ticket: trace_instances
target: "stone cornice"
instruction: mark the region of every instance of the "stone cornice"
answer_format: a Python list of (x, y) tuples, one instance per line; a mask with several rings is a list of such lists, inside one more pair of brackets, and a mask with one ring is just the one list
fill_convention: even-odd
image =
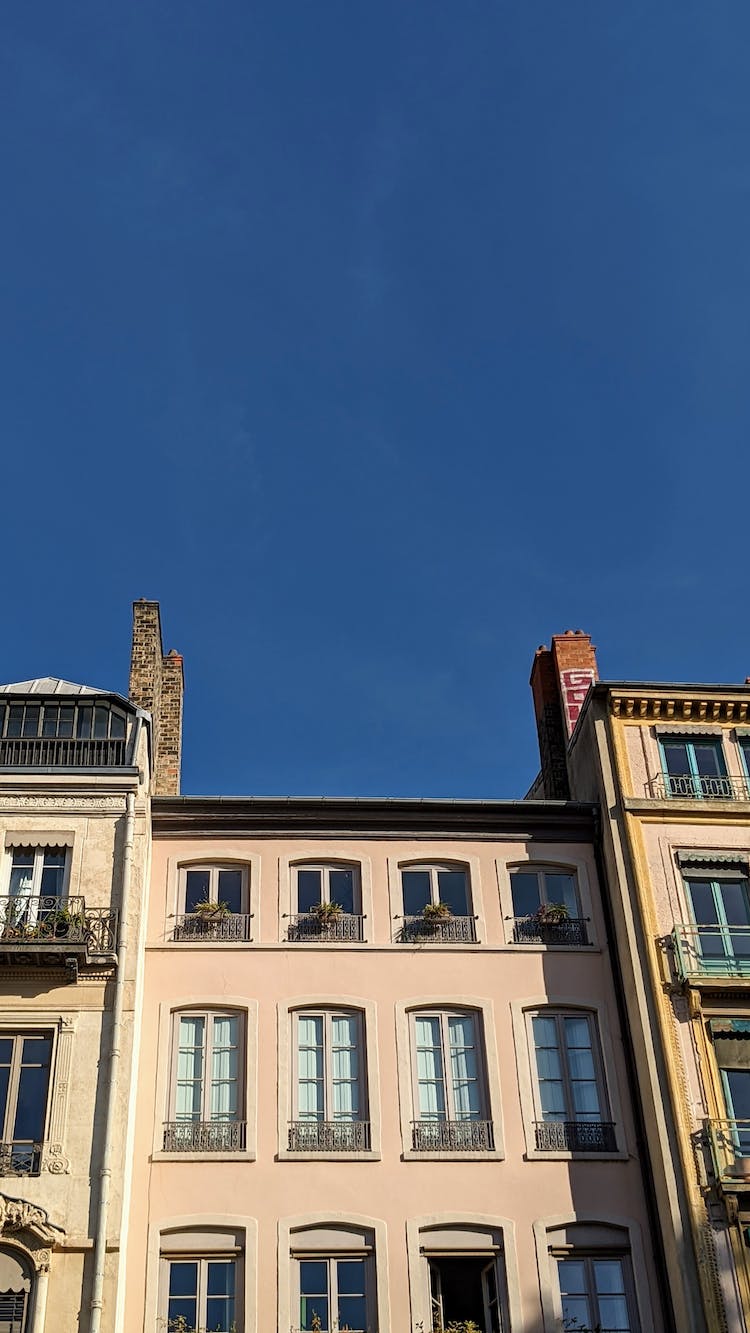
[(721, 695), (666, 690), (658, 694), (645, 691), (622, 692), (613, 690), (610, 694), (610, 710), (613, 716), (621, 719), (647, 722), (711, 724), (742, 724), (750, 720), (750, 693)]

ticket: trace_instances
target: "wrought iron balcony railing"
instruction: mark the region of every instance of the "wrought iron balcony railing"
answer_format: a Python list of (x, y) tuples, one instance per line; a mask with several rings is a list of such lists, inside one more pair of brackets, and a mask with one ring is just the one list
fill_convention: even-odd
[(104, 768), (121, 767), (125, 765), (126, 739), (88, 739), (49, 737), (7, 737), (0, 739), (0, 767), (45, 767)]
[(358, 943), (364, 941), (364, 916), (343, 912), (326, 920), (315, 913), (300, 914), (290, 918), (287, 936), (288, 942), (347, 942)]
[(369, 1121), (296, 1121), (289, 1122), (288, 1145), (289, 1151), (316, 1153), (363, 1152), (370, 1151), (371, 1138)]
[(716, 1180), (727, 1189), (735, 1190), (750, 1189), (750, 1119), (742, 1120), (709, 1120), (705, 1122), (711, 1153), (713, 1171)]
[(551, 1121), (534, 1122), (536, 1150), (540, 1152), (566, 1151), (575, 1153), (588, 1152), (597, 1152), (608, 1153), (617, 1151), (615, 1124), (607, 1122)]
[(412, 1121), (412, 1146), (414, 1151), (437, 1152), (449, 1151), (468, 1152), (489, 1152), (494, 1150), (494, 1129), (492, 1121), (475, 1119), (455, 1120), (422, 1120)]
[(750, 978), (750, 926), (738, 926), (677, 924), (674, 928), (672, 937), (676, 970), (680, 981), (705, 981), (724, 977), (731, 978)]
[(228, 1120), (224, 1121), (175, 1121), (165, 1123), (163, 1127), (163, 1150), (167, 1152), (206, 1153), (231, 1153), (244, 1151), (246, 1144), (246, 1122), (241, 1120)]
[(476, 943), (476, 918), (472, 916), (450, 916), (443, 918), (427, 918), (421, 914), (405, 916), (398, 937), (401, 943)]
[(544, 921), (533, 915), (514, 919), (513, 934), (513, 942), (517, 944), (540, 944), (554, 946), (581, 947), (589, 945), (586, 920), (577, 918), (568, 918), (557, 921)]
[(30, 896), (0, 896), (0, 956), (9, 957), (58, 953), (83, 953), (93, 956), (114, 955), (116, 944), (118, 913), (106, 908), (87, 908), (84, 897), (77, 896), (61, 899), (54, 895)]
[(25, 1141), (13, 1141), (0, 1144), (0, 1176), (36, 1176), (40, 1174), (43, 1144), (37, 1142)]
[(720, 775), (704, 776), (696, 776), (691, 774), (671, 775), (662, 774), (651, 779), (648, 785), (649, 794), (656, 799), (718, 799), (734, 801), (745, 801), (750, 800), (746, 778)]
[(245, 942), (250, 941), (252, 914), (234, 913), (224, 916), (195, 913), (188, 913), (177, 918), (172, 935), (172, 940), (176, 942)]

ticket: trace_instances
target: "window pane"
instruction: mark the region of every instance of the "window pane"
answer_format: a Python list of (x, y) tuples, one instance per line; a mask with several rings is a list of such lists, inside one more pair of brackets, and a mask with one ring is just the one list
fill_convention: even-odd
[(109, 719), (109, 710), (104, 706), (97, 706), (94, 711), (94, 738), (99, 739), (106, 739), (108, 735)]
[[(0, 1065), (0, 1137), (4, 1137), (6, 1133), (5, 1123), (7, 1110), (7, 1100), (10, 1072), (10, 1055), (7, 1059), (3, 1056)], [(12, 1137), (12, 1132), (8, 1130), (9, 1137)], [(13, 1043), (6, 1043), (11, 1046)], [(3, 1045), (7, 1044), (3, 1041)]]
[(365, 1291), (365, 1261), (360, 1259), (354, 1260), (340, 1260), (337, 1264), (337, 1283), (339, 1295), (363, 1295)]
[(66, 856), (65, 849), (45, 849), (43, 860), (43, 865), (40, 883), (40, 895), (50, 895), (58, 898), (62, 896)]
[(9, 889), (10, 896), (25, 896), (31, 893), (34, 861), (34, 853), (32, 848), (17, 848), (13, 850)]
[(468, 897), (465, 871), (459, 870), (440, 870), (437, 874), (439, 899), (450, 907), (454, 915), (461, 916), (468, 916)]
[(324, 1118), (324, 1083), (323, 1016), (299, 1015), (297, 1022), (298, 1060), (298, 1106), (300, 1119), (311, 1119), (315, 1120)]
[(309, 912), (315, 906), (321, 902), (321, 870), (300, 869), (297, 873), (297, 907), (298, 913), (303, 914)]
[(73, 706), (67, 706), (63, 705), (60, 707), (58, 727), (58, 736), (65, 738), (70, 738), (73, 736), (74, 714), (74, 710)]
[(688, 747), (684, 742), (666, 741), (662, 746), (665, 765), (668, 774), (672, 776), (686, 776), (690, 774), (690, 765), (688, 757)]
[(239, 1022), (238, 1016), (226, 1016), (214, 1017), (213, 1024), (212, 1077), (210, 1109), (212, 1120), (236, 1119), (238, 1111), (238, 1088), (239, 1054), (238, 1050)]
[(574, 875), (563, 873), (546, 873), (545, 880), (546, 899), (548, 903), (560, 903), (566, 905), (570, 918), (579, 916), (579, 910), (576, 886), (576, 880)]
[(8, 718), (6, 735), (9, 737), (19, 737), (21, 733), (23, 718), (23, 705), (11, 705), (8, 711)]
[(242, 909), (242, 871), (238, 869), (225, 869), (218, 872), (218, 900), (226, 903), (230, 910), (234, 913), (240, 913)]
[(209, 900), (210, 873), (208, 869), (193, 869), (186, 872), (186, 884), (185, 913), (194, 912), (197, 902)]
[(305, 1330), (313, 1329), (313, 1319), (322, 1330), (328, 1330), (328, 1263), (324, 1260), (299, 1262), (300, 1282), (300, 1327)]
[(732, 881), (726, 880), (717, 886), (722, 899), (726, 918), (729, 925), (738, 926), (746, 926), (750, 924), (750, 914), (748, 907), (747, 885), (745, 881)]
[(204, 1062), (205, 1020), (202, 1016), (187, 1015), (180, 1017), (175, 1106), (176, 1120), (200, 1120), (202, 1111), (203, 1074)]
[(339, 1323), (338, 1327), (342, 1330), (351, 1330), (355, 1333), (365, 1333), (366, 1327), (366, 1300), (364, 1296), (347, 1296), (339, 1298), (338, 1306), (339, 1316)]
[(430, 877), (429, 870), (402, 870), (403, 911), (406, 916), (420, 914), (425, 906), (431, 901)]
[(22, 733), (24, 737), (34, 737), (38, 735), (40, 716), (40, 705), (27, 705), (25, 709), (25, 714)]
[(420, 1117), (432, 1119), (445, 1119), (445, 1105), (441, 1038), (439, 1018), (433, 1017), (417, 1016), (415, 1026), (419, 1113)]
[(79, 706), (77, 710), (77, 717), (76, 734), (79, 739), (89, 739), (91, 735), (92, 715), (92, 708), (89, 706)]
[(198, 1267), (197, 1262), (191, 1261), (187, 1262), (170, 1262), (169, 1285), (169, 1294), (178, 1296), (193, 1295), (197, 1294), (198, 1286)]
[(350, 914), (354, 914), (354, 877), (352, 869), (337, 869), (329, 871), (329, 892), (330, 900), (339, 903), (343, 911)]
[(710, 881), (690, 879), (687, 883), (693, 911), (694, 918), (697, 924), (715, 924), (718, 920), (718, 914), (712, 886)]
[(514, 916), (519, 917), (532, 915), (536, 912), (540, 905), (539, 879), (536, 873), (520, 872), (511, 873), (511, 885)]
[(59, 705), (46, 704), (43, 710), (42, 735), (45, 737), (56, 737), (57, 733), (59, 713)]
[(627, 1307), (627, 1303), (624, 1297), (617, 1297), (605, 1296), (598, 1299), (600, 1326), (609, 1333), (628, 1333), (631, 1327)]
[(622, 1263), (618, 1260), (594, 1260), (593, 1265), (596, 1289), (599, 1294), (623, 1294), (625, 1289)]
[(38, 1141), (43, 1138), (46, 1113), (46, 1103), (49, 1071), (49, 1067), (23, 1067), (20, 1072), (15, 1122), (13, 1138)]
[(110, 737), (113, 739), (124, 739), (126, 734), (126, 721), (125, 716), (117, 711), (113, 710), (111, 714), (110, 727)]
[(723, 775), (725, 771), (722, 750), (720, 744), (711, 742), (694, 742), (693, 747), (697, 771), (702, 776), (712, 776)]

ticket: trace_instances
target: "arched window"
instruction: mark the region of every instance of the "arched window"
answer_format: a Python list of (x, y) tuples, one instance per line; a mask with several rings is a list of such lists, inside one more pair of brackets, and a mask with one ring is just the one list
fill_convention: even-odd
[(333, 1224), (293, 1230), (290, 1237), (292, 1266), (292, 1311), (299, 1310), (299, 1319), (293, 1325), (301, 1330), (318, 1330), (322, 1333), (345, 1328), (355, 1333), (374, 1333), (376, 1323), (374, 1235), (370, 1229)]
[(400, 936), (402, 942), (469, 943), (476, 941), (475, 919), (472, 913), (470, 879), (468, 866), (458, 863), (421, 863), (400, 865), (401, 894), (403, 907), (403, 926)]
[(292, 915), (288, 931), (289, 942), (360, 942), (364, 940), (360, 869), (358, 865), (339, 862), (305, 862), (292, 866)]
[(628, 1232), (622, 1227), (581, 1223), (558, 1228), (548, 1233), (549, 1253), (556, 1267), (558, 1310), (564, 1328), (610, 1330), (614, 1333), (635, 1333), (639, 1329), (630, 1257)]
[(32, 1284), (31, 1265), (19, 1251), (0, 1246), (0, 1333), (27, 1333), (31, 1288)]
[(292, 1015), (294, 1073), (292, 1095), (292, 1120), (289, 1127), (289, 1150), (309, 1152), (361, 1152), (371, 1150), (368, 1107), (365, 1050), (364, 1015), (358, 1010), (326, 1008), (296, 1010)]

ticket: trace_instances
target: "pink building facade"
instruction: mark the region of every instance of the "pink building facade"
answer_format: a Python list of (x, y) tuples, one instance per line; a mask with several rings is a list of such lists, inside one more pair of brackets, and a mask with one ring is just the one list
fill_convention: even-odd
[(550, 1333), (565, 1328), (664, 1329), (645, 1170), (609, 956), (592, 806), (554, 801), (460, 802), (216, 799), (166, 797), (153, 800), (153, 848), (143, 959), (143, 996), (124, 1316), (127, 1332), (191, 1329), (244, 1332), (348, 1329), (382, 1333), (425, 1333), (470, 1321), (486, 1333)]

